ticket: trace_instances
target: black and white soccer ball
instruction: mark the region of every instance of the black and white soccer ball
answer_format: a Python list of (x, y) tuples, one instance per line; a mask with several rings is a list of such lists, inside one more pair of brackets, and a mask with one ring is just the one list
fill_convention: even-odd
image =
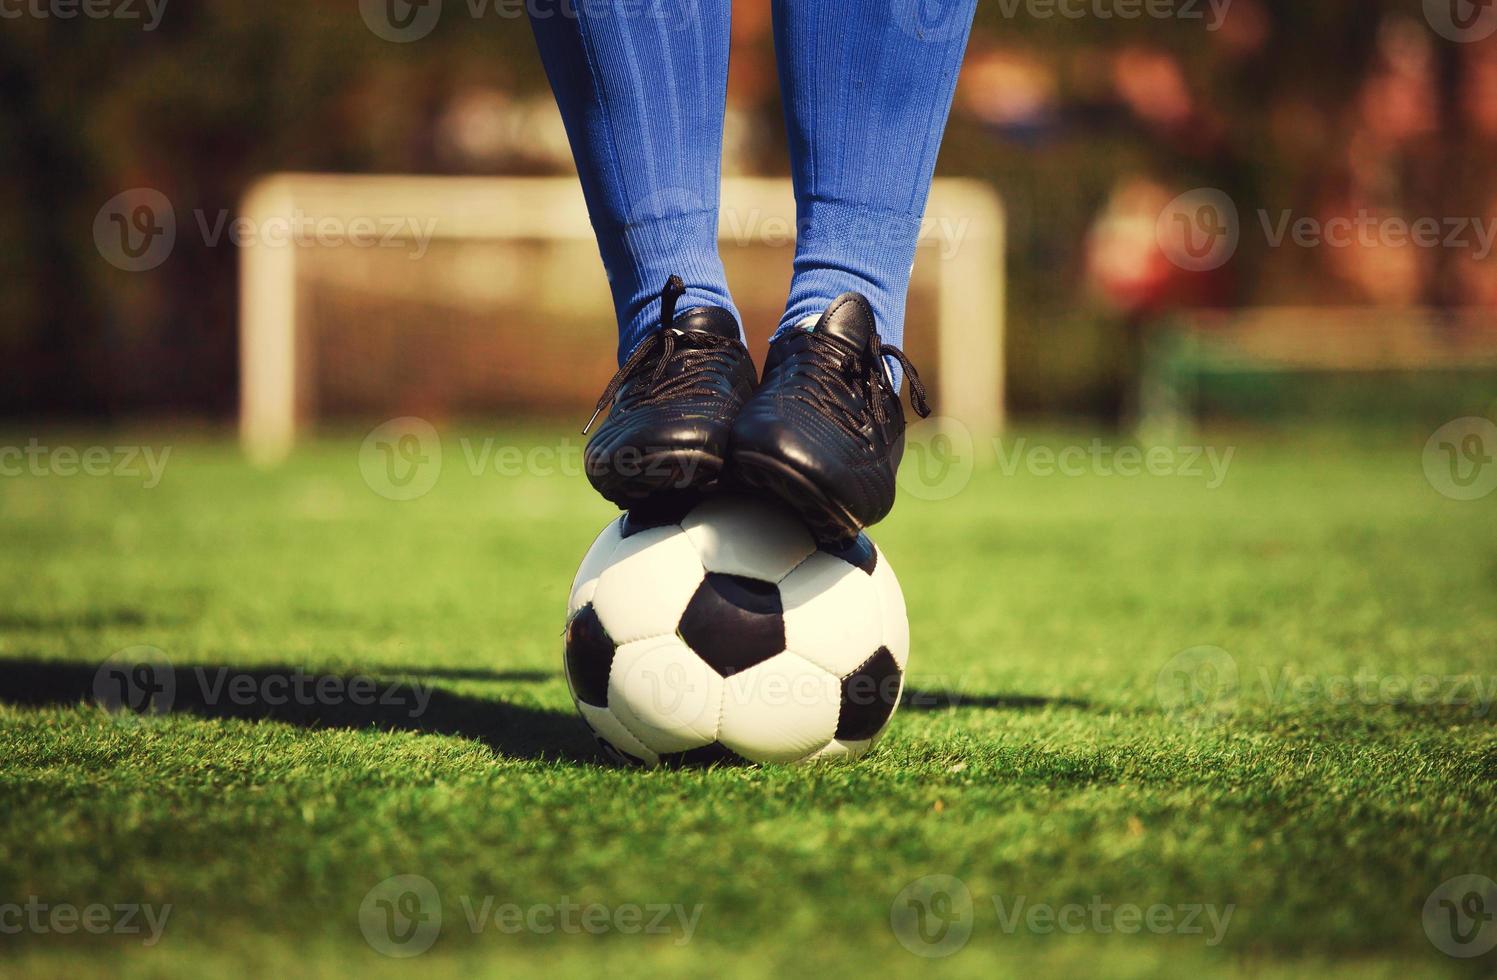
[(902, 591), (886, 559), (865, 534), (845, 549), (819, 548), (798, 518), (773, 504), (747, 497), (717, 496), (648, 518), (631, 512), (606, 526), (584, 558), (570, 591), (564, 665), (576, 706), (604, 749), (616, 761), (652, 766), (737, 761), (793, 763), (817, 759), (856, 759), (873, 747), (899, 702), (909, 650), (909, 631)]

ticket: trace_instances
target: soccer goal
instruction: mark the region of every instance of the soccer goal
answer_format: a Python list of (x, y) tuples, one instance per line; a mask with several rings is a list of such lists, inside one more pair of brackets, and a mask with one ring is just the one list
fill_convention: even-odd
[[(305, 428), (412, 414), (434, 419), (566, 417), (583, 413), (614, 369), (612, 307), (576, 178), (491, 178), (281, 174), (258, 181), (243, 200), (235, 234), (241, 249), (241, 438), (249, 458), (264, 464), (283, 460)], [(968, 180), (937, 180), (930, 198), (911, 290), (906, 347), (931, 382), (938, 414), (956, 419), (976, 433), (995, 432), (1002, 426), (1004, 398), (1004, 213), (999, 199), (986, 184)], [(758, 354), (788, 290), (795, 232), (793, 196), (788, 180), (731, 178), (724, 182), (720, 233), (725, 265)]]

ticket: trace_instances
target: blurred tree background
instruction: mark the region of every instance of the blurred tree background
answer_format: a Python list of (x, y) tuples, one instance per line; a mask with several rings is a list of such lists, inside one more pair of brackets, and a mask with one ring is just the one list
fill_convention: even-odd
[[(1015, 411), (1111, 417), (1119, 412), (1120, 369), (1137, 323), (1184, 307), (1283, 304), (1488, 308), (1497, 304), (1493, 258), (1469, 249), (1271, 248), (1257, 212), (1329, 219), (1361, 213), (1497, 219), (1497, 39), (1457, 44), (1433, 30), (1422, 0), (1173, 0), (1174, 17), (1102, 17), (1130, 0), (982, 0), (939, 170), (990, 181), (1005, 198), (1010, 218), (1010, 392)], [(387, 42), (367, 27), (356, 0), (168, 0), (153, 30), (141, 0), (137, 18), (38, 15), (31, 0), (0, 23), (0, 410), (7, 417), (231, 416), (237, 404), (236, 250), (204, 239), (255, 178), (274, 171), (530, 174), (567, 172), (571, 164), (527, 25), (515, 3), (449, 0), (434, 31), (412, 44)], [(729, 173), (786, 172), (766, 3), (737, 0), (726, 161)], [(1162, 256), (1153, 229), (1163, 206), (1196, 187), (1222, 189), (1241, 209), (1242, 250), (1219, 271), (1189, 274)], [(120, 271), (101, 259), (91, 229), (102, 205), (124, 189), (154, 187), (174, 203), (179, 233), (171, 258), (150, 276)]]

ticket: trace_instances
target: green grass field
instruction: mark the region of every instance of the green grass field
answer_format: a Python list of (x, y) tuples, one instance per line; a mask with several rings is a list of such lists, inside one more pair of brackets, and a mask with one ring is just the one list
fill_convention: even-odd
[[(160, 937), (31, 929), (0, 933), (0, 973), (11, 975), (176, 974), (216, 969), (380, 976), (416, 967), (440, 976), (819, 973), (1194, 975), (1200, 973), (1490, 975), (1497, 953), (1461, 960), (1437, 949), (1422, 913), (1435, 887), (1458, 874), (1497, 874), (1497, 533), (1497, 496), (1465, 503), (1435, 493), (1420, 466), (1425, 433), (1216, 436), (1206, 441), (1236, 450), (1220, 487), (1190, 476), (1046, 476), (985, 463), (957, 496), (937, 503), (909, 495), (876, 535), (905, 585), (914, 637), (907, 703), (874, 756), (852, 767), (631, 772), (602, 765), (575, 716), (559, 669), (564, 596), (577, 560), (610, 511), (577, 476), (473, 474), (455, 434), (445, 437), (442, 478), (424, 498), (398, 503), (372, 492), (361, 475), (358, 439), (322, 441), (271, 473), (246, 468), (232, 444), (203, 436), (143, 441), (174, 447), (159, 487), (128, 477), (15, 476), (0, 481), (0, 903), (172, 905)], [(700, 907), (690, 933), (504, 931), (492, 915), (475, 930), (469, 915), (506, 904), (553, 909), (560, 903)], [(419, 960), (392, 959), (366, 941), (360, 905), (392, 874), (428, 878), (440, 902), (440, 933)], [(169, 657), (183, 710), (156, 717), (110, 712), (92, 702), (97, 667), (115, 651), (144, 643)], [(927, 874), (959, 877), (973, 903), (935, 898), (925, 936), (971, 936), (947, 959), (921, 959), (919, 935), (890, 927), (897, 895)], [(271, 703), (264, 682), (290, 670), (330, 678), (365, 677), (388, 703)], [(1175, 685), (1175, 654), (1202, 645), (1228, 685)], [(188, 689), (234, 676), (260, 683), (252, 696), (197, 705)], [(1168, 906), (1174, 924), (1123, 932), (1117, 906)], [(58, 432), (43, 443), (111, 446), (142, 437)], [(1070, 931), (1014, 911), (1019, 900), (1069, 916)]]

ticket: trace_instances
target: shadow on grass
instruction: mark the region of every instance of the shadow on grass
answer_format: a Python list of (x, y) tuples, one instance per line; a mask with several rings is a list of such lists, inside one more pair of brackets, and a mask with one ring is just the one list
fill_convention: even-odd
[[(247, 669), (228, 665), (111, 663), (101, 664), (22, 658), (0, 658), (0, 703), (26, 707), (71, 706), (83, 703), (102, 704), (118, 711), (148, 710), (207, 718), (281, 722), (303, 728), (367, 729), (453, 736), (476, 740), (506, 758), (579, 763), (606, 762), (579, 719), (571, 713), (452, 693), (428, 683), (393, 680), (374, 674), (312, 674), (281, 667)], [(928, 712), (964, 709), (1032, 710), (1055, 706), (1089, 708), (1089, 703), (1075, 699), (973, 694), (906, 688), (900, 703), (907, 711)], [(498, 671), (482, 669), (392, 669), (388, 674), (449, 679), (543, 683), (561, 679), (559, 674), (532, 670)]]
[[(947, 689), (927, 690), (907, 686), (901, 694), (900, 705), (902, 709), (916, 711), (941, 711), (962, 709), (1033, 710), (1054, 707), (1089, 710), (1095, 707), (1091, 702), (1076, 698), (969, 693)], [(564, 680), (562, 673), (537, 670), (515, 670), (499, 671), (480, 669), (388, 668), (389, 673), (449, 679), (527, 683), (541, 683)]]
[(555, 680), (562, 680), (562, 674), (539, 670), (494, 670), (474, 668), (413, 668), (393, 667), (384, 669), (386, 673), (454, 680), (493, 681), (520, 683), (543, 683)]
[[(376, 675), (317, 675), (286, 668), (247, 669), (222, 665), (105, 665), (60, 661), (0, 658), (0, 703), (29, 707), (76, 705), (81, 702), (103, 703), (118, 710), (149, 709), (213, 719), (270, 720), (305, 728), (367, 729), (457, 736), (481, 742), (503, 757), (580, 763), (604, 761), (575, 714), (510, 703), (504, 700), (457, 695), (428, 684), (386, 680)], [(472, 672), (446, 674), (481, 679), (547, 680), (554, 676), (540, 672)], [(445, 676), (439, 671), (409, 671), (410, 674)]]
[[(1054, 707), (1089, 710), (1095, 707), (1091, 702), (1076, 698), (970, 693), (947, 689), (927, 690), (907, 686), (901, 694), (900, 708), (920, 712), (948, 711), (963, 709), (994, 710), (1037, 710)], [(386, 668), (386, 673), (447, 679), (525, 683), (543, 683), (563, 680), (563, 674), (539, 670), (496, 670), (457, 668)]]
[(1052, 707), (1086, 709), (1094, 708), (1090, 702), (1076, 698), (1017, 695), (968, 694), (960, 691), (942, 690), (923, 690), (906, 687), (901, 696), (900, 705), (903, 710), (922, 712), (947, 711), (962, 709), (1018, 710), (1038, 710)]

